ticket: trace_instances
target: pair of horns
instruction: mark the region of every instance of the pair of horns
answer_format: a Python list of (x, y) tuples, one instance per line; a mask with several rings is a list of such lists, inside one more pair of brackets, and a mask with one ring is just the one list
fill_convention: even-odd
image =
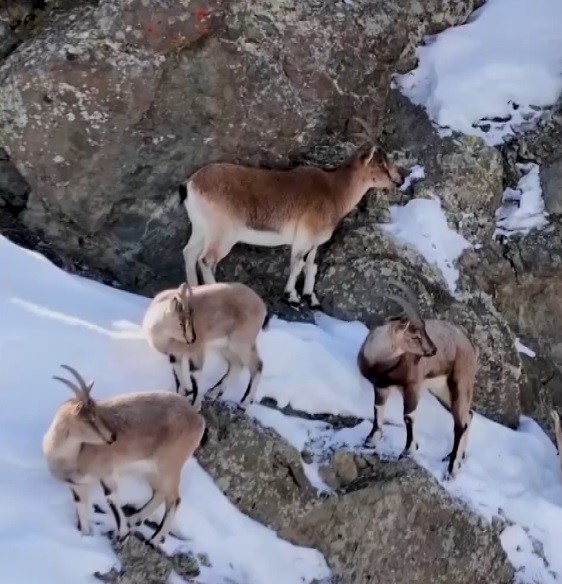
[(407, 317), (414, 325), (421, 326), (423, 325), (423, 319), (420, 313), (415, 295), (411, 289), (402, 283), (394, 279), (390, 279), (389, 282), (400, 289), (404, 294), (405, 298), (394, 294), (386, 295), (386, 297), (394, 301), (402, 307)]
[(78, 383), (58, 376), (53, 376), (53, 378), (64, 384), (71, 389), (79, 400), (86, 401), (90, 398), (90, 393), (94, 383), (87, 384), (81, 374), (72, 367), (64, 364), (60, 366), (70, 372), (75, 378)]
[(373, 133), (372, 129), (366, 121), (359, 117), (355, 116), (350, 119), (355, 121), (363, 128), (363, 132), (355, 132), (351, 135), (361, 140), (365, 143), (370, 143), (376, 146), (377, 141)]

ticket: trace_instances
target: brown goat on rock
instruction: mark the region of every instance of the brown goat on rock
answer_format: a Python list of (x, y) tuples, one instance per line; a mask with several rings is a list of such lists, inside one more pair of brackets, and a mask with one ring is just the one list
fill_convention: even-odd
[(374, 420), (372, 429), (366, 440), (367, 447), (375, 446), (382, 432), (384, 409), (390, 391), (393, 387), (399, 389), (403, 396), (404, 406), (404, 420), (406, 428), (406, 444), (401, 457), (418, 448), (413, 439), (413, 425), (421, 391), (426, 387), (452, 415), (454, 422), (454, 438), (452, 451), (444, 460), (448, 460), (448, 475), (453, 476), (458, 469), (464, 456), (470, 423), (473, 415), (471, 408), (477, 368), (478, 351), (461, 329), (446, 321), (438, 320), (423, 320), (417, 308), (413, 294), (401, 284), (394, 282), (407, 294), (408, 300), (395, 296), (389, 296), (404, 308), (407, 318), (396, 318), (371, 330), (362, 345), (358, 357), (358, 365), (361, 373), (374, 387)]
[(192, 234), (183, 251), (185, 261), (187, 281), (193, 286), (198, 284), (197, 265), (199, 265), (204, 283), (214, 283), (216, 265), (226, 256), (237, 242), (263, 246), (291, 245), (290, 273), (285, 288), (284, 299), (293, 306), (299, 305), (300, 297), (295, 288), (299, 275), (304, 270), (303, 296), (312, 308), (318, 308), (320, 304), (314, 291), (317, 270), (316, 257), (318, 246), (329, 240), (340, 220), (353, 209), (371, 188), (391, 189), (403, 183), (403, 176), (382, 150), (372, 147), (368, 149), (359, 148), (350, 158), (337, 168), (302, 166), (289, 170), (272, 170), (227, 163), (211, 163), (194, 173), (185, 184), (179, 187), (180, 198), (186, 209), (192, 226)]

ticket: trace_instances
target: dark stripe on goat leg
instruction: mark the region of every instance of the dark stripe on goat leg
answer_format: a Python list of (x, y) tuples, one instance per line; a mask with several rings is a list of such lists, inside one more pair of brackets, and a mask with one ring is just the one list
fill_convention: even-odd
[(176, 357), (173, 355), (169, 355), (169, 361), (172, 366), (172, 369), (176, 387), (176, 393), (179, 393), (180, 383), (180, 381), (174, 367), (173, 366), (177, 361)]
[(366, 445), (370, 441), (376, 432), (380, 429), (378, 417), (377, 412), (377, 408), (384, 406), (386, 400), (386, 396), (377, 389), (377, 387), (373, 386), (374, 392), (374, 398), (373, 421), (373, 425), (371, 430), (365, 440)]
[(458, 450), (461, 439), (464, 433), (467, 429), (468, 425), (466, 423), (463, 427), (459, 426), (455, 423), (454, 428), (454, 440), (453, 447), (451, 451), (447, 456), (443, 458), (443, 461), (449, 461), (447, 470), (450, 476), (451, 475), (457, 455)]
[(198, 388), (198, 384), (196, 379), (194, 375), (194, 372), (199, 370), (199, 368), (193, 359), (189, 359), (190, 374), (190, 378), (192, 385), (192, 392), (193, 394), (192, 405), (196, 404), (199, 389)]
[[(174, 504), (170, 506), (166, 505), (164, 514), (160, 523), (148, 541), (153, 542), (161, 532), (168, 516), (172, 511), (178, 507), (182, 499), (178, 497), (178, 498)], [(164, 536), (161, 541), (163, 544)]]
[(404, 415), (404, 421), (406, 428), (406, 443), (403, 454), (408, 452), (411, 445), (413, 441), (413, 418), (409, 415)]
[(120, 516), (114, 503), (114, 502), (109, 499), (109, 497), (112, 493), (111, 489), (109, 488), (103, 480), (99, 480), (101, 485), (109, 506), (114, 516), (116, 523), (116, 533), (119, 533), (121, 526)]
[(81, 501), (80, 497), (77, 492), (73, 489), (71, 488), (72, 493), (74, 502), (77, 503)]
[(252, 384), (256, 375), (262, 372), (263, 368), (263, 362), (260, 361), (257, 366), (257, 369), (255, 374), (251, 376), (246, 389), (243, 396), (241, 400), (241, 404), (243, 404), (247, 398), (249, 394)]

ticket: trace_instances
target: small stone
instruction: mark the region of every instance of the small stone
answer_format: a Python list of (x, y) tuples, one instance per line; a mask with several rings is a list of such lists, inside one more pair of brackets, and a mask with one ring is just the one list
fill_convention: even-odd
[(326, 465), (319, 467), (318, 472), (320, 477), (327, 486), (333, 489), (338, 489), (341, 485), (340, 481), (337, 476), (333, 468), (329, 465)]
[(332, 462), (333, 467), (342, 484), (348, 484), (358, 478), (358, 469), (355, 462), (353, 453), (346, 450), (341, 449), (336, 451), (333, 457)]
[(301, 453), (301, 457), (304, 463), (309, 464), (313, 462), (313, 455), (311, 451), (307, 450), (303, 450)]

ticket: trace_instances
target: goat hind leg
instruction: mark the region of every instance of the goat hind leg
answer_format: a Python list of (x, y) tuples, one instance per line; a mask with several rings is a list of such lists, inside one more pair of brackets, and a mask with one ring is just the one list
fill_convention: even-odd
[(221, 234), (220, 238), (216, 238), (207, 245), (199, 261), (200, 266), (203, 279), (205, 284), (216, 283), (216, 268), (219, 262), (226, 257), (237, 241), (230, 233)]
[(305, 274), (305, 279), (303, 289), (303, 297), (311, 309), (318, 309), (322, 307), (314, 290), (318, 266), (315, 260), (318, 247), (314, 246), (305, 256), (305, 264), (304, 268)]
[(263, 362), (260, 357), (255, 344), (255, 342), (249, 352), (247, 358), (244, 358), (247, 356), (242, 356), (244, 364), (248, 366), (250, 373), (250, 378), (246, 389), (240, 403), (240, 408), (245, 409), (247, 405), (254, 402), (259, 383), (260, 382), (263, 368)]
[(193, 226), (191, 235), (187, 243), (183, 249), (183, 254), (185, 266), (187, 282), (193, 287), (198, 285), (199, 281), (197, 273), (197, 264), (204, 247), (204, 237), (202, 233)]
[(286, 284), (283, 299), (285, 301), (290, 305), (294, 307), (298, 306), (300, 302), (300, 297), (296, 290), (296, 282), (303, 269), (305, 264), (304, 260), (305, 252), (300, 246), (293, 244), (291, 251), (290, 273)]

